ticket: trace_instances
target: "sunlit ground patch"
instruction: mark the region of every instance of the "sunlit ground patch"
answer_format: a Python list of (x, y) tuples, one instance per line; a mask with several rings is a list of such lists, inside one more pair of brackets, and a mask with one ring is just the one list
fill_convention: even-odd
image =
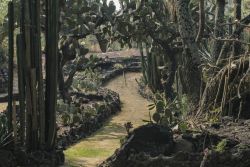
[[(66, 157), (67, 157), (67, 165), (68, 163), (70, 167), (75, 167), (80, 165), (84, 166), (84, 163), (87, 167), (85, 160), (88, 159), (92, 159), (92, 161), (95, 161), (96, 157), (98, 157), (97, 162), (99, 158), (104, 157), (102, 158), (112, 155), (113, 151), (114, 150), (108, 150), (103, 148), (85, 147), (84, 146), (80, 148), (75, 148), (75, 147), (64, 152)], [(83, 158), (84, 156), (84, 160)]]
[(0, 103), (0, 112), (4, 112), (2, 111), (6, 110), (7, 106), (7, 103)]
[(75, 149), (70, 149), (64, 152), (65, 154), (68, 158), (73, 160), (73, 159), (77, 159), (79, 157), (85, 157), (89, 158), (98, 157), (96, 156), (101, 157), (106, 157), (108, 155), (112, 154), (112, 151), (106, 150), (108, 149), (98, 148), (73, 148)]

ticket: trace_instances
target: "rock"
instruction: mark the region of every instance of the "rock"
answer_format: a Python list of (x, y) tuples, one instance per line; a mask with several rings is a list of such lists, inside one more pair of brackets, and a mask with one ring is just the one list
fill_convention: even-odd
[(250, 151), (249, 146), (241, 146), (237, 145), (231, 149), (221, 153), (212, 151), (208, 154), (206, 159), (204, 160), (203, 158), (203, 161), (204, 167), (239, 167), (249, 167), (250, 165), (249, 156), (250, 158)]
[(112, 166), (117, 167), (127, 167), (127, 165), (126, 165), (130, 155), (139, 154), (141, 153), (146, 154), (153, 157), (161, 154), (166, 155), (168, 155), (173, 152), (174, 141), (173, 140), (173, 134), (171, 130), (172, 129), (167, 128), (154, 124), (149, 124), (140, 127), (134, 130), (128, 138), (128, 140), (124, 143), (120, 149), (116, 150), (115, 154), (108, 159), (106, 163), (105, 161), (102, 165), (99, 166), (106, 166), (106, 164), (112, 164)]
[(246, 120), (244, 122), (245, 127), (246, 126), (250, 126), (250, 119)]
[(214, 123), (210, 125), (212, 126), (211, 127), (215, 129), (219, 129), (221, 125), (221, 123)]
[[(120, 109), (120, 103), (119, 94), (116, 93), (108, 89), (100, 88), (96, 94), (84, 94), (80, 92), (71, 92), (71, 96), (73, 100), (72, 104), (68, 108), (68, 113), (73, 114), (70, 118), (70, 124), (60, 126), (58, 133), (58, 148), (65, 148), (71, 144), (72, 144), (96, 131), (97, 129), (101, 127), (102, 123), (113, 114), (117, 113)], [(87, 112), (89, 106), (92, 106), (93, 112)], [(95, 101), (88, 105), (84, 104), (89, 101), (90, 99)], [(93, 113), (97, 112), (97, 114)]]
[(223, 124), (224, 123), (233, 122), (233, 117), (228, 116), (224, 116), (222, 119)]
[(182, 138), (182, 135), (179, 135), (176, 139), (175, 137), (175, 142), (174, 153), (181, 152), (192, 152), (193, 150), (193, 144), (189, 141)]
[(14, 158), (15, 159), (13, 154), (12, 153), (12, 152), (5, 150), (0, 150), (0, 167), (13, 167), (15, 166), (14, 162)]
[(57, 150), (56, 153), (56, 164), (59, 165), (63, 165), (65, 161), (65, 156), (62, 150)]
[(25, 166), (26, 163), (27, 165), (28, 156), (26, 152), (23, 150), (19, 149), (14, 152), (16, 159), (18, 165)]
[(161, 154), (170, 154), (173, 147), (173, 136), (172, 131), (168, 128), (162, 127), (158, 125), (154, 124), (150, 124), (142, 126), (139, 128), (135, 129), (133, 133), (134, 137), (129, 145), (138, 152), (143, 152), (148, 153), (152, 156), (158, 155)]

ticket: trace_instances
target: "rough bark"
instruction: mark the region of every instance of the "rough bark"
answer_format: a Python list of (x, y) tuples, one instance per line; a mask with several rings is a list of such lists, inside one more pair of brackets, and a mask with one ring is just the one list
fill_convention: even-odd
[[(232, 35), (231, 35), (229, 39), (232, 39), (236, 38), (237, 34), (240, 34), (246, 27), (242, 25), (248, 25), (250, 22), (250, 14), (248, 15), (240, 21), (238, 22), (240, 22), (239, 26), (235, 29)], [(224, 59), (227, 55), (230, 50), (231, 52), (230, 48), (233, 43), (232, 41), (228, 41), (224, 43), (222, 48), (220, 52), (219, 58), (218, 58), (216, 63), (217, 65), (221, 63), (221, 59)]]
[(165, 81), (165, 83), (163, 83), (165, 94), (165, 96), (170, 98), (172, 101), (174, 98), (174, 94), (173, 85), (175, 80), (175, 76), (177, 68), (176, 53), (177, 52), (168, 52), (166, 49), (166, 55), (169, 59), (170, 63), (170, 69), (168, 77)]
[(194, 101), (198, 100), (200, 92), (201, 78), (201, 72), (199, 68), (200, 62), (199, 50), (197, 45), (195, 41), (195, 29), (192, 23), (192, 19), (190, 14), (189, 5), (189, 1), (185, 0), (178, 0), (176, 1), (177, 13), (177, 17), (179, 28), (179, 32), (182, 39), (183, 44), (184, 48), (182, 64), (182, 73), (184, 82), (182, 83), (183, 87), (184, 87), (188, 88), (183, 92), (189, 95)]
[(205, 0), (200, 0), (199, 3), (199, 30), (196, 38), (196, 42), (199, 42), (202, 38), (204, 33), (205, 27), (205, 13), (204, 6), (205, 8), (204, 1)]
[[(225, 10), (225, 0), (217, 0), (216, 3), (215, 19), (215, 23), (214, 34), (215, 38), (219, 38), (223, 37), (224, 33), (223, 27), (220, 25), (224, 22)], [(223, 42), (218, 40), (214, 40), (213, 42), (212, 49), (212, 55), (214, 59), (215, 62), (218, 58), (223, 45)]]
[[(242, 1), (240, 0), (234, 0), (234, 17), (236, 21), (237, 19), (237, 22), (241, 20), (241, 7)], [(241, 43), (239, 42), (234, 42), (233, 51), (233, 56), (238, 56), (240, 54), (241, 50)], [(237, 33), (235, 37), (238, 39), (242, 38), (241, 37), (241, 32), (240, 32), (238, 33)], [(238, 29), (236, 28), (240, 26), (237, 23), (235, 26), (235, 29)]]
[[(59, 50), (60, 50), (58, 62), (58, 84), (60, 93), (63, 99), (66, 100), (68, 91), (71, 86), (73, 82), (73, 78), (75, 74), (81, 67), (84, 63), (85, 59), (85, 55), (89, 52), (89, 50), (79, 44), (77, 38), (69, 37), (61, 37), (59, 44)], [(75, 65), (71, 70), (69, 74), (67, 79), (65, 80), (64, 72), (63, 69), (67, 62), (70, 62), (68, 61), (73, 61), (73, 65), (74, 63)], [(79, 49), (81, 57), (77, 57), (77, 49)]]

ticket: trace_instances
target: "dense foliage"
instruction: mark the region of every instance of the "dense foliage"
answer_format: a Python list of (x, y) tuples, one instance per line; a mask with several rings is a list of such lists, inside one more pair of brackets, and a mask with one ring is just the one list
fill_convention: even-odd
[(0, 3), (0, 9), (1, 13), (0, 18), (0, 24), (2, 24), (4, 19), (5, 19), (5, 17), (7, 13), (7, 5), (9, 1), (10, 0), (1, 0)]

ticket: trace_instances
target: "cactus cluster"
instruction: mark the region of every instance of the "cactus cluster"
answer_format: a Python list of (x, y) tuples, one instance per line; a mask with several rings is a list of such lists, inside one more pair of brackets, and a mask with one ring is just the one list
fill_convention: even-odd
[[(158, 59), (161, 55), (161, 53), (156, 49), (160, 49), (155, 46), (154, 46), (149, 49), (147, 46), (146, 49), (140, 48), (141, 52), (142, 66), (142, 72), (144, 81), (154, 93), (158, 92), (163, 90), (161, 79), (162, 77), (161, 73), (159, 69), (160, 64)], [(146, 50), (146, 53), (144, 53), (144, 50)]]
[[(59, 0), (48, 0), (41, 6), (42, 2), (38, 0), (32, 1), (27, 1), (21, 0), (19, 6), (14, 6), (13, 1), (9, 2), (8, 19), (9, 27), (8, 25), (9, 53), (9, 72), (8, 76), (9, 80), (8, 97), (8, 112), (9, 132), (14, 131), (15, 139), (20, 139), (19, 143), (25, 147), (27, 151), (44, 150), (51, 151), (55, 149), (56, 133), (56, 110), (57, 88), (58, 55), (58, 41), (59, 19)], [(17, 50), (16, 53), (18, 69), (18, 83), (19, 95), (20, 115), (18, 115), (20, 122), (20, 130), (16, 131), (17, 121), (13, 106), (13, 72), (14, 45), (14, 41), (16, 41)], [(43, 71), (42, 64), (43, 66), (42, 56), (41, 33), (42, 35), (41, 27), (45, 27), (45, 46), (46, 64), (45, 71)], [(14, 18), (15, 14), (21, 16), (17, 21), (20, 27), (20, 31), (15, 38), (14, 32), (16, 20)], [(42, 17), (43, 7), (45, 10), (45, 23), (41, 23), (44, 21)], [(44, 72), (46, 73), (46, 85), (44, 82)]]

